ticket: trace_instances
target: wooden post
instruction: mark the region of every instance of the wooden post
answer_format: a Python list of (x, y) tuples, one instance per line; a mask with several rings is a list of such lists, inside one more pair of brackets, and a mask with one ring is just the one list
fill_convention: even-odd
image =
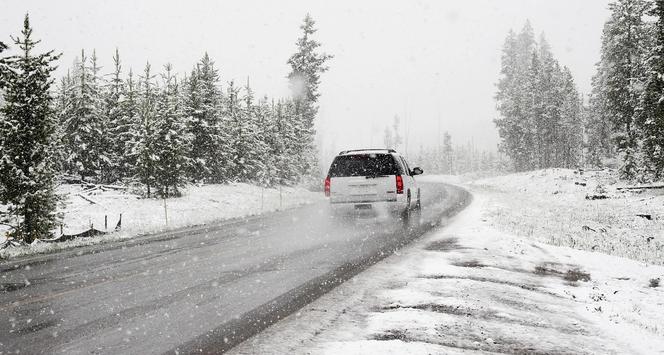
[(63, 225), (61, 222), (60, 227), (60, 234), (63, 235)]
[(167, 204), (165, 196), (163, 199), (164, 204), (164, 208), (165, 218), (166, 227), (168, 227), (168, 221)]
[(107, 229), (107, 224), (108, 222), (107, 215), (105, 215), (104, 222), (104, 227), (106, 231)]
[(121, 230), (122, 220), (122, 213), (120, 213), (119, 216), (119, 220), (115, 228), (115, 231), (117, 231)]

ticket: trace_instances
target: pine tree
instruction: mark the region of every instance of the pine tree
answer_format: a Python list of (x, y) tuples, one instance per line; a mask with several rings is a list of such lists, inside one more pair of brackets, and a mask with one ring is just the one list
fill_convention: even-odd
[(260, 132), (258, 118), (258, 108), (255, 104), (253, 91), (247, 81), (244, 92), (244, 106), (239, 109), (238, 121), (234, 126), (239, 135), (230, 134), (234, 138), (240, 138), (242, 141), (234, 141), (233, 145), (236, 149), (236, 161), (241, 161), (238, 171), (240, 181), (256, 181), (264, 169), (262, 162), (261, 156), (265, 154), (266, 148)]
[(300, 166), (302, 171), (315, 175), (318, 168), (314, 143), (315, 132), (314, 122), (318, 109), (317, 103), (319, 96), (320, 75), (328, 70), (326, 62), (333, 57), (329, 54), (317, 52), (321, 44), (312, 38), (313, 34), (317, 31), (314, 27), (316, 23), (308, 13), (301, 27), (303, 34), (297, 41), (297, 51), (289, 59), (287, 63), (292, 67), (288, 77), (293, 95), (296, 121), (300, 136), (298, 147), (298, 154), (301, 158)]
[(500, 117), (494, 121), (498, 129), (501, 140), (501, 149), (511, 158), (515, 171), (521, 171), (533, 168), (535, 151), (534, 140), (534, 120), (531, 115), (533, 110), (534, 98), (528, 96), (533, 95), (532, 88), (535, 84), (533, 73), (536, 53), (534, 53), (535, 45), (533, 30), (529, 22), (526, 22), (521, 32), (517, 35), (512, 30), (508, 34), (503, 49), (501, 71), (496, 98)]
[(503, 46), (501, 64), (500, 78), (497, 85), (498, 89), (496, 99), (500, 116), (494, 120), (502, 141), (501, 147), (513, 160), (515, 166), (515, 170), (519, 171), (524, 168), (522, 146), (523, 133), (520, 132), (518, 123), (520, 118), (520, 98), (518, 94), (519, 82), (521, 75), (519, 71), (517, 48), (517, 40), (515, 32), (510, 30)]
[(642, 96), (642, 112), (639, 112), (638, 123), (642, 128), (643, 140), (643, 148), (647, 165), (647, 172), (657, 179), (662, 179), (664, 175), (664, 0), (656, 0), (655, 5), (648, 14), (656, 18), (654, 29), (655, 36), (655, 42), (647, 61), (647, 74), (645, 86)]
[(546, 168), (562, 166), (562, 145), (566, 138), (562, 133), (561, 108), (563, 99), (562, 94), (563, 87), (562, 80), (562, 72), (559, 64), (554, 57), (548, 44), (542, 33), (538, 46), (539, 59), (541, 67), (540, 75), (537, 79), (541, 103), (541, 116), (536, 128), (537, 134), (536, 144), (539, 148), (540, 152), (540, 156), (538, 168)]
[(178, 86), (177, 80), (172, 73), (172, 66), (168, 63), (164, 68), (166, 72), (163, 76), (164, 85), (159, 95), (156, 105), (155, 135), (154, 142), (154, 155), (159, 158), (154, 160), (154, 182), (158, 195), (164, 198), (180, 195), (180, 188), (186, 183), (186, 169), (188, 146), (188, 139), (183, 118), (183, 112), (180, 108)]
[(21, 37), (12, 39), (21, 50), (21, 54), (3, 58), (0, 62), (0, 66), (6, 66), (8, 70), (1, 72), (5, 103), (0, 110), (0, 168), (1, 202), (9, 205), (9, 213), (17, 218), (19, 224), (10, 234), (29, 243), (37, 239), (49, 236), (56, 222), (55, 168), (53, 156), (55, 143), (56, 121), (52, 108), (53, 98), (50, 93), (52, 83), (51, 74), (56, 68), (51, 64), (60, 57), (51, 51), (41, 54), (34, 54), (35, 46), (41, 41), (33, 40), (28, 14), (26, 15)]
[(192, 137), (191, 151), (188, 155), (192, 160), (189, 176), (195, 180), (205, 180), (216, 183), (228, 181), (228, 170), (231, 169), (228, 138), (223, 130), (222, 103), (222, 97), (219, 85), (219, 73), (206, 52), (203, 57), (193, 70), (187, 84), (184, 104), (187, 117), (187, 123), (188, 131)]
[(612, 158), (615, 154), (612, 139), (612, 124), (608, 117), (604, 114), (608, 109), (606, 105), (608, 101), (606, 98), (606, 76), (608, 71), (605, 67), (608, 63), (600, 61), (597, 65), (598, 67), (597, 72), (592, 79), (592, 89), (588, 99), (588, 107), (586, 108), (584, 125), (588, 140), (587, 145), (588, 155), (588, 164), (598, 167), (602, 167), (605, 160)]
[(67, 159), (67, 155), (65, 137), (65, 124), (67, 121), (67, 113), (70, 112), (72, 103), (71, 100), (71, 91), (73, 87), (73, 80), (68, 72), (66, 76), (62, 77), (59, 84), (55, 95), (54, 114), (57, 122), (56, 133), (56, 144), (55, 155), (56, 171), (63, 172), (67, 171), (66, 161)]
[(261, 144), (257, 150), (258, 154), (257, 159), (259, 160), (260, 168), (254, 180), (262, 186), (273, 186), (277, 180), (277, 157), (275, 156), (277, 133), (273, 112), (274, 108), (274, 102), (270, 105), (266, 96), (259, 100), (254, 110), (256, 118), (257, 132), (258, 139)]
[(229, 130), (231, 139), (232, 165), (228, 171), (228, 176), (234, 180), (246, 181), (248, 173), (247, 165), (251, 165), (250, 156), (251, 133), (245, 120), (245, 113), (240, 104), (240, 89), (236, 87), (233, 81), (230, 81), (227, 86), (226, 97), (225, 114), (228, 123), (227, 128)]
[(98, 180), (103, 183), (113, 182), (115, 180), (113, 166), (114, 162), (111, 131), (111, 124), (108, 117), (109, 111), (105, 104), (105, 98), (106, 94), (104, 88), (105, 84), (103, 79), (100, 75), (101, 67), (99, 68), (96, 53), (94, 49), (91, 58), (91, 86), (93, 89), (93, 116), (96, 121), (95, 125), (97, 128), (95, 150)]
[(125, 88), (125, 83), (121, 76), (122, 68), (118, 49), (116, 48), (113, 58), (113, 71), (110, 75), (110, 79), (104, 91), (104, 114), (107, 124), (106, 134), (108, 143), (106, 150), (108, 158), (108, 162), (107, 166), (109, 170), (105, 180), (111, 182), (119, 179), (125, 176), (122, 167), (123, 156), (126, 151), (126, 140), (122, 138), (125, 137), (130, 128), (124, 120), (123, 104)]
[(450, 134), (446, 131), (443, 135), (442, 155), (442, 159), (443, 165), (441, 171), (445, 174), (450, 174), (450, 175), (454, 173), (453, 166), (454, 156), (453, 158), (452, 138)]
[[(0, 90), (2, 90), (6, 84), (7, 79), (6, 78), (9, 69), (6, 64), (1, 61), (0, 62)], [(0, 41), (0, 53), (1, 53), (8, 48), (4, 43)], [(0, 104), (2, 104), (1, 100)]]
[(583, 130), (582, 103), (570, 70), (565, 66), (562, 75), (562, 101), (560, 106), (561, 116), (561, 121), (556, 134), (560, 161), (556, 166), (567, 168), (574, 168), (580, 165), (583, 152)]
[(135, 160), (134, 175), (146, 188), (148, 198), (152, 197), (152, 188), (155, 184), (156, 164), (159, 158), (157, 154), (155, 143), (156, 137), (155, 133), (156, 107), (157, 90), (154, 81), (154, 76), (151, 71), (151, 66), (147, 62), (143, 74), (140, 78), (138, 93), (138, 114), (139, 122), (134, 133), (131, 143), (132, 148), (131, 153)]
[(644, 74), (643, 59), (648, 39), (648, 30), (643, 18), (651, 3), (645, 0), (618, 0), (609, 5), (611, 16), (605, 25), (603, 34), (600, 63), (597, 69), (605, 71), (602, 75), (603, 81), (603, 97), (606, 101), (599, 107), (605, 110), (598, 114), (605, 115), (612, 124), (613, 138), (617, 151), (623, 162), (620, 170), (623, 177), (628, 178), (634, 177), (638, 173), (639, 163), (638, 153), (639, 145), (638, 138), (640, 134), (634, 121)]
[(523, 142), (527, 153), (526, 165), (527, 169), (537, 169), (543, 167), (543, 153), (545, 149), (543, 140), (544, 134), (543, 130), (545, 126), (544, 118), (545, 110), (545, 92), (542, 91), (543, 85), (541, 81), (543, 70), (541, 60), (537, 52), (533, 51), (531, 55), (531, 64), (529, 68), (525, 83), (524, 108), (525, 117), (521, 121), (523, 132), (525, 133)]
[(200, 65), (195, 66), (190, 75), (185, 82), (185, 91), (183, 99), (184, 110), (186, 115), (187, 131), (192, 137), (192, 143), (191, 150), (188, 155), (192, 159), (188, 175), (194, 180), (203, 180), (210, 175), (208, 167), (206, 166), (205, 151), (202, 146), (210, 147), (212, 139), (209, 134), (209, 124), (205, 122), (202, 113), (201, 86), (200, 81)]
[(75, 72), (74, 83), (70, 98), (71, 104), (68, 111), (64, 114), (66, 118), (65, 124), (65, 135), (64, 140), (67, 153), (67, 164), (72, 173), (78, 174), (84, 180), (89, 177), (95, 178), (99, 176), (102, 165), (104, 141), (103, 136), (105, 127), (103, 121), (98, 83), (96, 64), (93, 61), (93, 68), (88, 67), (85, 52), (81, 50), (81, 57)]
[(298, 151), (297, 142), (299, 138), (295, 126), (295, 112), (294, 105), (291, 100), (282, 101), (280, 99), (273, 110), (273, 116), (275, 135), (273, 147), (274, 151), (276, 172), (276, 183), (282, 185), (293, 183), (301, 173), (297, 163), (298, 157), (295, 153)]
[(134, 78), (133, 72), (130, 68), (127, 78), (123, 87), (122, 100), (119, 102), (121, 114), (113, 132), (114, 141), (117, 153), (123, 153), (119, 157), (119, 164), (118, 171), (120, 178), (128, 178), (134, 176), (134, 168), (136, 165), (136, 156), (133, 152), (136, 131), (138, 133), (141, 122), (139, 116), (139, 100), (138, 85)]

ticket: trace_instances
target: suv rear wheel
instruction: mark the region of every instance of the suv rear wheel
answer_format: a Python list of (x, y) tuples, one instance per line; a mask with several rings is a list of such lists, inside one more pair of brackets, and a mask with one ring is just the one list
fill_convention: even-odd
[(411, 206), (410, 208), (411, 202), (411, 198), (410, 189), (407, 194), (407, 204), (406, 208), (402, 212), (402, 216), (401, 216), (404, 223), (408, 223), (409, 220), (411, 216)]

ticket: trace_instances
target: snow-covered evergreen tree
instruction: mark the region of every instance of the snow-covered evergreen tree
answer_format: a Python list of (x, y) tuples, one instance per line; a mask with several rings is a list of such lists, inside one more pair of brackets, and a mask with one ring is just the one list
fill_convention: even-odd
[(560, 107), (561, 120), (557, 130), (556, 139), (557, 139), (559, 162), (556, 166), (567, 168), (575, 168), (582, 164), (583, 150), (583, 123), (582, 100), (576, 88), (570, 69), (564, 66), (562, 74), (562, 88), (561, 86), (562, 101)]
[(55, 156), (56, 170), (59, 172), (67, 172), (67, 167), (66, 163), (67, 159), (67, 153), (65, 141), (65, 123), (67, 120), (67, 113), (70, 112), (72, 102), (71, 101), (71, 91), (73, 88), (73, 80), (68, 71), (67, 75), (61, 78), (55, 93), (54, 113), (56, 120), (58, 123), (56, 129), (56, 148)]
[(187, 82), (184, 104), (187, 117), (187, 123), (188, 131), (192, 137), (191, 151), (188, 155), (192, 160), (189, 176), (195, 180), (206, 180), (210, 182), (223, 182), (228, 180), (228, 171), (231, 167), (229, 156), (229, 140), (223, 128), (222, 107), (222, 97), (219, 85), (219, 74), (207, 52), (193, 70)]
[(98, 127), (97, 138), (97, 142), (95, 146), (98, 170), (97, 174), (99, 182), (106, 183), (112, 182), (116, 180), (114, 172), (114, 158), (111, 133), (112, 126), (108, 115), (110, 111), (106, 105), (105, 99), (106, 95), (106, 85), (100, 73), (101, 69), (98, 64), (96, 50), (93, 50), (91, 58), (91, 85), (94, 89), (93, 93), (94, 117), (97, 120), (96, 125)]
[(105, 144), (104, 134), (105, 126), (99, 88), (99, 79), (97, 75), (98, 69), (90, 68), (87, 64), (87, 59), (84, 51), (81, 51), (81, 57), (75, 72), (73, 87), (71, 93), (69, 110), (65, 112), (65, 135), (64, 140), (67, 157), (66, 162), (70, 172), (77, 174), (84, 180), (91, 177), (98, 178), (104, 159), (103, 151)]
[(521, 120), (520, 125), (524, 134), (523, 139), (526, 155), (524, 162), (526, 169), (536, 169), (541, 167), (544, 149), (540, 144), (543, 135), (541, 131), (545, 126), (544, 120), (545, 102), (545, 92), (541, 91), (542, 87), (541, 79), (543, 75), (542, 63), (537, 51), (532, 51), (530, 65), (527, 70), (527, 74), (524, 80), (522, 91), (522, 112), (526, 115)]
[(537, 79), (541, 97), (541, 117), (537, 117), (536, 128), (537, 135), (536, 144), (540, 152), (537, 166), (540, 168), (559, 167), (563, 165), (562, 158), (562, 147), (567, 138), (563, 133), (562, 125), (561, 110), (563, 98), (562, 95), (563, 86), (562, 79), (562, 72), (559, 64), (555, 58), (543, 34), (542, 34), (539, 41), (538, 46), (539, 59), (541, 67), (540, 75)]
[(274, 161), (276, 172), (275, 178), (277, 184), (285, 185), (296, 182), (301, 173), (297, 160), (300, 158), (296, 154), (299, 150), (297, 143), (299, 139), (296, 128), (295, 112), (294, 103), (290, 100), (279, 100), (274, 107), (272, 111), (272, 116), (274, 135), (273, 143), (271, 147), (274, 157)]
[(664, 175), (664, 0), (656, 0), (655, 5), (648, 14), (656, 18), (654, 29), (654, 44), (646, 63), (647, 73), (645, 81), (645, 87), (641, 98), (642, 110), (638, 115), (638, 123), (642, 130), (643, 144), (643, 150), (645, 154), (646, 172), (656, 179), (662, 179)]
[(250, 127), (246, 124), (245, 117), (246, 113), (241, 106), (240, 88), (235, 85), (233, 81), (228, 82), (225, 98), (225, 115), (231, 142), (232, 165), (228, 171), (228, 177), (234, 180), (246, 181), (248, 173), (251, 169), (250, 153), (251, 136), (252, 132), (249, 131)]
[(212, 146), (212, 140), (208, 123), (204, 120), (202, 106), (200, 76), (199, 72), (200, 70), (199, 65), (196, 65), (189, 76), (184, 82), (183, 106), (186, 117), (187, 131), (192, 137), (192, 141), (191, 150), (188, 155), (191, 160), (188, 174), (193, 180), (201, 181), (210, 175), (206, 162), (206, 157), (205, 152), (202, 146)]
[(587, 137), (586, 143), (588, 154), (588, 158), (587, 163), (596, 167), (602, 167), (607, 159), (612, 158), (615, 154), (612, 138), (613, 125), (608, 116), (604, 114), (608, 110), (606, 106), (607, 102), (606, 95), (606, 77), (608, 70), (603, 67), (609, 64), (601, 60), (597, 65), (598, 69), (592, 80), (592, 89), (588, 99), (588, 105), (586, 109), (584, 125)]
[(495, 121), (501, 140), (501, 148), (511, 158), (516, 171), (521, 171), (530, 168), (531, 162), (531, 145), (527, 140), (530, 130), (530, 121), (527, 114), (525, 95), (528, 92), (526, 88), (526, 79), (532, 58), (532, 50), (533, 44), (532, 29), (528, 22), (519, 35), (510, 30), (504, 44), (501, 63), (501, 71), (496, 98), (500, 115)]
[(258, 108), (255, 106), (253, 92), (247, 81), (244, 92), (244, 97), (240, 101), (239, 94), (240, 90), (234, 87), (234, 83), (230, 81), (227, 94), (228, 102), (227, 108), (230, 119), (230, 137), (234, 155), (233, 159), (235, 168), (232, 173), (231, 176), (240, 181), (256, 181), (264, 169), (262, 162), (262, 157), (266, 151), (266, 145), (262, 138), (258, 123)]
[[(0, 89), (1, 91), (7, 83), (6, 74), (9, 70), (8, 66), (0, 60)], [(0, 41), (0, 53), (1, 53), (8, 48), (7, 45)], [(0, 100), (0, 104), (4, 103), (4, 99), (3, 97), (1, 102)]]
[(288, 77), (293, 95), (295, 115), (300, 136), (298, 144), (301, 171), (317, 177), (319, 168), (317, 162), (314, 141), (315, 134), (314, 121), (318, 111), (317, 103), (319, 96), (320, 75), (328, 70), (326, 62), (333, 57), (328, 54), (319, 52), (320, 43), (312, 38), (316, 31), (315, 22), (311, 16), (307, 14), (301, 27), (303, 33), (296, 43), (297, 51), (289, 58), (288, 64), (292, 67)]
[(157, 88), (154, 82), (155, 75), (151, 71), (151, 67), (148, 62), (144, 69), (143, 75), (140, 77), (137, 100), (138, 116), (139, 120), (132, 135), (132, 140), (130, 141), (131, 153), (135, 160), (134, 175), (146, 188), (148, 198), (152, 196), (152, 189), (155, 184), (155, 171), (157, 162), (159, 159), (156, 149), (156, 129), (155, 125), (156, 115)]
[(454, 174), (454, 153), (452, 145), (452, 138), (450, 134), (446, 131), (443, 135), (443, 140), (441, 156), (442, 154), (442, 165), (441, 170), (444, 174), (448, 174), (450, 175)]
[(56, 120), (52, 107), (54, 101), (49, 89), (53, 83), (50, 75), (55, 69), (52, 63), (60, 57), (51, 51), (40, 54), (35, 53), (35, 46), (39, 41), (33, 39), (28, 15), (26, 15), (21, 35), (13, 40), (20, 50), (20, 54), (2, 58), (0, 66), (6, 66), (6, 70), (2, 71), (0, 79), (3, 87), (5, 104), (0, 108), (0, 181), (0, 200), (9, 206), (9, 214), (15, 217), (17, 224), (10, 235), (28, 242), (49, 236), (56, 222), (55, 166), (53, 157), (56, 140)]
[(605, 116), (612, 123), (613, 139), (622, 161), (621, 172), (623, 177), (630, 178), (638, 174), (639, 164), (638, 150), (639, 143), (638, 138), (640, 134), (634, 121), (639, 99), (643, 85), (644, 71), (643, 59), (645, 55), (648, 41), (648, 31), (644, 17), (650, 6), (650, 2), (645, 0), (617, 0), (609, 5), (611, 15), (604, 28), (601, 51), (601, 58), (597, 69), (605, 72), (600, 74), (602, 79), (601, 96), (605, 101), (595, 108), (604, 110), (596, 114)]
[(186, 183), (186, 166), (189, 141), (183, 117), (183, 111), (180, 106), (177, 80), (172, 72), (172, 66), (168, 63), (164, 68), (166, 72), (163, 76), (163, 86), (159, 94), (155, 108), (156, 112), (154, 146), (154, 153), (158, 159), (153, 159), (154, 169), (154, 182), (158, 195), (164, 198), (174, 196), (179, 196), (181, 187)]
[(123, 120), (124, 115), (123, 108), (123, 104), (125, 88), (125, 83), (121, 76), (122, 72), (122, 68), (118, 49), (116, 48), (113, 58), (113, 71), (104, 90), (104, 115), (106, 122), (105, 136), (108, 144), (105, 150), (108, 160), (107, 164), (108, 172), (104, 180), (110, 182), (117, 180), (124, 177), (121, 166), (123, 158), (122, 158), (126, 151), (125, 140), (122, 139), (128, 130), (127, 124)]
[(136, 132), (138, 132), (141, 121), (139, 115), (139, 95), (138, 91), (139, 85), (134, 78), (133, 71), (130, 69), (123, 88), (120, 104), (120, 113), (119, 120), (113, 130), (114, 143), (115, 149), (118, 153), (123, 153), (119, 156), (118, 163), (118, 173), (120, 178), (128, 178), (133, 177), (136, 164), (136, 156), (133, 152)]
[(262, 186), (273, 186), (277, 181), (277, 156), (275, 156), (275, 152), (278, 138), (278, 134), (274, 115), (274, 101), (268, 105), (268, 97), (262, 97), (258, 102), (254, 110), (256, 119), (257, 131), (257, 136), (262, 145), (259, 148), (257, 157), (260, 164), (260, 168), (254, 180)]

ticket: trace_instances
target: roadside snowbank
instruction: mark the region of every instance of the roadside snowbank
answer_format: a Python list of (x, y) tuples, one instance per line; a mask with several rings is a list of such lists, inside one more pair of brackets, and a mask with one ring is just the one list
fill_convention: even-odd
[(231, 354), (278, 353), (315, 354), (355, 354), (378, 353), (393, 354), (450, 353), (633, 353), (652, 354), (664, 351), (664, 288), (649, 287), (648, 280), (654, 277), (664, 277), (664, 268), (614, 256), (554, 246), (499, 231), (485, 215), (496, 207), (493, 196), (476, 191), (472, 205), (452, 221), (451, 225), (427, 235), (414, 244), (379, 263), (277, 324), (232, 350)]
[(189, 186), (181, 197), (164, 200), (154, 199), (140, 199), (134, 195), (113, 190), (95, 190), (94, 193), (86, 194), (80, 185), (61, 185), (56, 192), (65, 198), (65, 207), (60, 211), (64, 214), (63, 229), (64, 234), (73, 234), (82, 232), (92, 227), (103, 231), (105, 215), (108, 220), (106, 230), (112, 232), (122, 215), (122, 226), (120, 232), (94, 237), (82, 238), (60, 243), (51, 243), (37, 242), (30, 246), (10, 248), (0, 250), (0, 260), (23, 255), (41, 253), (74, 247), (127, 239), (140, 234), (161, 232), (176, 228), (204, 224), (220, 220), (249, 216), (315, 202), (323, 199), (322, 194), (318, 192), (312, 192), (300, 187), (284, 187), (280, 189), (267, 189), (244, 183), (218, 185)]
[(618, 190), (626, 184), (617, 180), (613, 171), (590, 171), (582, 174), (568, 169), (549, 169), (477, 180), (469, 184), (471, 191), (485, 193), (492, 201), (492, 207), (484, 216), (500, 229), (520, 236), (554, 245), (567, 246), (577, 249), (601, 252), (656, 264), (664, 265), (664, 189), (640, 190)]

